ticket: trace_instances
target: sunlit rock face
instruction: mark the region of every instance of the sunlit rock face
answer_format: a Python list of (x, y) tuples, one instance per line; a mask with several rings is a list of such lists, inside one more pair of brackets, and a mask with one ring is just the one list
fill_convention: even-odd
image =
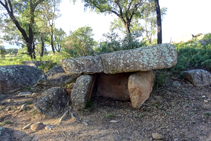
[(33, 86), (37, 81), (40, 76), (41, 76), (42, 72), (39, 68), (23, 65), (12, 65), (8, 66), (0, 66), (0, 93), (7, 93), (7, 92), (22, 88), (29, 87)]
[(160, 44), (158, 45), (148, 46), (130, 50), (118, 51), (110, 53), (103, 54), (99, 56), (91, 56), (81, 57), (73, 59), (64, 59), (62, 65), (65, 71), (70, 74), (90, 74), (99, 73), (103, 72), (107, 74), (112, 74), (129, 72), (144, 71), (159, 69), (169, 68), (177, 64), (177, 51), (173, 45), (171, 44)]
[(82, 56), (84, 57), (80, 57), (73, 59), (64, 59), (62, 62), (63, 69), (67, 72), (65, 73), (72, 74), (90, 74), (99, 73), (103, 72), (103, 67), (102, 62), (100, 56)]

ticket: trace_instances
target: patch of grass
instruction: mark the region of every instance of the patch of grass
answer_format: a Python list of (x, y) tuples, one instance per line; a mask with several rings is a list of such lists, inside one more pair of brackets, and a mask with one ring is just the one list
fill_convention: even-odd
[(210, 116), (211, 114), (207, 112), (206, 111), (205, 115)]
[(4, 121), (4, 125), (8, 124), (12, 124), (11, 121)]
[(115, 117), (117, 115), (113, 113), (109, 113), (103, 116), (106, 117)]
[(32, 101), (25, 101), (25, 104), (28, 105), (32, 104)]
[(31, 88), (29, 87), (24, 88), (27, 90), (31, 90)]

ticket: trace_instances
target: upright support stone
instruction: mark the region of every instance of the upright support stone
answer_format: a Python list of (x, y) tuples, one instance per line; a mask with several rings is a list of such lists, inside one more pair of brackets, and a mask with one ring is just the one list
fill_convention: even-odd
[(152, 88), (154, 84), (154, 76), (153, 71), (147, 71), (145, 72), (138, 72), (130, 75), (129, 77), (128, 84), (128, 88), (130, 96), (131, 104), (132, 102), (132, 107), (139, 109), (142, 105), (149, 97), (151, 92), (152, 92)]
[(71, 99), (73, 107), (73, 109), (79, 111), (77, 110), (81, 110), (84, 109), (86, 105), (88, 100), (90, 100), (91, 96), (94, 86), (96, 78), (96, 76), (94, 75), (83, 75), (79, 77), (78, 77), (72, 91), (71, 95)]

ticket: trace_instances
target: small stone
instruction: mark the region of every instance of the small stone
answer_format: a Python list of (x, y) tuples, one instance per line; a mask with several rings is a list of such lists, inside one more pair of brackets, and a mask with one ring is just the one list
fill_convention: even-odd
[(39, 94), (37, 93), (32, 93), (32, 96), (37, 96)]
[(204, 94), (202, 97), (205, 98)]
[(163, 138), (163, 136), (161, 134), (157, 133), (152, 133), (152, 135), (153, 139), (158, 140), (162, 140)]
[(117, 123), (119, 121), (113, 120), (109, 121), (112, 123)]
[(208, 103), (208, 100), (204, 100), (205, 103)]
[(15, 100), (8, 99), (7, 102), (10, 103), (14, 101)]
[(26, 104), (24, 104), (20, 107), (20, 111), (22, 111), (26, 108)]
[(32, 131), (35, 131), (43, 129), (45, 126), (42, 122), (38, 122), (36, 123), (31, 125), (30, 127)]
[(54, 127), (50, 125), (46, 125), (45, 128), (45, 130), (52, 130)]
[(174, 81), (173, 84), (173, 86), (177, 88), (181, 85), (178, 81)]
[(30, 96), (33, 94), (30, 92), (21, 92), (17, 95), (20, 97), (24, 97), (23, 96), (25, 97)]
[(88, 123), (87, 122), (83, 122), (84, 125), (87, 126), (88, 126)]
[(23, 130), (28, 129), (29, 129), (32, 124), (33, 123), (30, 123), (28, 124), (22, 128)]

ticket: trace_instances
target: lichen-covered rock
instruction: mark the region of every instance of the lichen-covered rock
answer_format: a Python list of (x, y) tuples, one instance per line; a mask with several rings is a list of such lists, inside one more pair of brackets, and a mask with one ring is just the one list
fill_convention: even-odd
[(41, 113), (49, 117), (55, 117), (59, 114), (63, 112), (63, 111), (68, 105), (70, 101), (70, 96), (63, 88), (55, 87), (53, 88), (46, 90), (48, 91), (43, 92), (41, 96), (39, 97), (37, 101), (34, 105), (34, 109), (35, 108)]
[(84, 57), (80, 57), (73, 59), (65, 59), (62, 61), (62, 65), (64, 69), (67, 72), (65, 73), (72, 74), (90, 74), (99, 73), (103, 72), (103, 67), (101, 59), (99, 56), (82, 56)]
[(148, 71), (146, 72), (138, 72), (130, 75), (129, 77), (128, 84), (128, 88), (130, 96), (131, 104), (132, 102), (132, 107), (139, 109), (142, 105), (149, 97), (151, 92), (152, 92), (152, 88), (154, 84), (154, 76), (153, 71)]
[(148, 46), (130, 50), (118, 51), (110, 53), (100, 55), (101, 58), (103, 63), (104, 73), (109, 74), (121, 73), (126, 72), (147, 71), (156, 69), (160, 69), (169, 68), (177, 64), (177, 51), (173, 45), (171, 44), (160, 44), (158, 45)]
[(185, 71), (183, 72), (184, 78), (191, 82), (194, 86), (206, 86), (211, 84), (211, 73), (208, 72), (208, 71), (200, 69), (197, 69), (193, 70)]
[(88, 100), (90, 100), (93, 89), (95, 84), (96, 76), (92, 75), (83, 75), (79, 77), (78, 77), (72, 91), (71, 96), (71, 100), (73, 108), (73, 109), (77, 111), (80, 110), (84, 109), (86, 105)]
[(30, 87), (34, 85), (35, 84), (42, 73), (43, 72), (39, 69), (38, 68), (24, 65), (13, 65), (9, 66), (0, 66), (0, 93), (6, 93), (6, 92), (20, 88)]
[(47, 85), (53, 87), (59, 86), (65, 84), (70, 83), (76, 79), (79, 75), (73, 75), (67, 74), (63, 69), (61, 64), (60, 66), (54, 67), (47, 71), (45, 74), (41, 75), (37, 82), (37, 84), (42, 85)]
[(125, 101), (130, 99), (128, 88), (128, 77), (129, 77), (131, 73), (112, 74), (106, 74), (102, 73), (98, 75), (97, 82), (99, 82), (95, 85), (97, 85), (97, 95), (99, 96), (111, 98), (119, 100)]

